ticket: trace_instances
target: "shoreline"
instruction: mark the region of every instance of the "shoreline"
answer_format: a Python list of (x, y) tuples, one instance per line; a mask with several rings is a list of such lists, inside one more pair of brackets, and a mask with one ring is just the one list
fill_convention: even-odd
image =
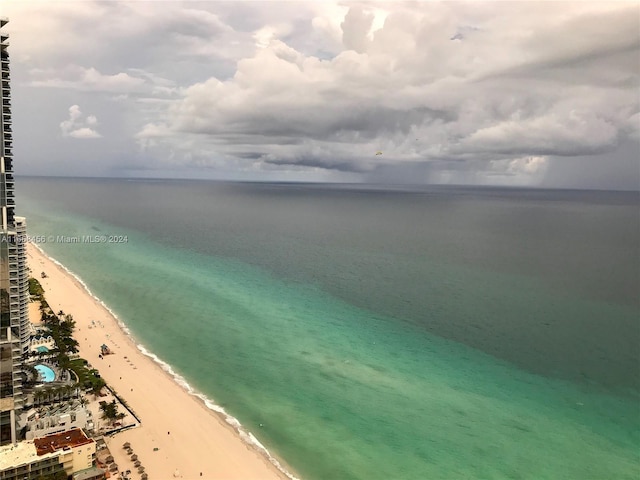
[[(262, 443), (235, 418), (205, 395), (199, 392), (169, 365), (137, 341), (129, 329), (105, 303), (97, 297), (79, 277), (36, 245), (27, 245), (27, 258), (31, 273), (43, 286), (48, 303), (54, 311), (63, 310), (74, 317), (76, 324), (75, 338), (79, 344), (79, 354), (97, 368), (109, 386), (116, 391), (142, 420), (141, 425), (105, 439), (118, 463), (126, 469), (128, 460), (121, 447), (122, 443), (129, 442), (136, 447), (136, 453), (146, 450), (141, 456), (151, 478), (199, 478), (278, 479), (295, 480), (299, 479), (283, 461), (272, 454)], [(115, 354), (100, 358), (98, 348), (100, 342), (108, 344)], [(171, 416), (161, 413), (169, 402), (172, 408)], [(133, 386), (145, 385), (141, 395)], [(39, 271), (47, 272), (45, 278), (36, 277)], [(198, 461), (209, 465), (195, 467)]]

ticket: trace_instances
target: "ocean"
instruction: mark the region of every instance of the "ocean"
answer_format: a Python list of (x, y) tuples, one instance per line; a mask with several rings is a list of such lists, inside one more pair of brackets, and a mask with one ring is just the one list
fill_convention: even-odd
[[(70, 269), (118, 316), (145, 351), (151, 352), (211, 405), (224, 410), (304, 479), (638, 479), (640, 475), (640, 199), (638, 192), (575, 191), (456, 187), (420, 187), (281, 183), (230, 183), (207, 181), (43, 178), (21, 177), (17, 181), (17, 214), (26, 216), (29, 233), (46, 253)], [(95, 237), (98, 241), (71, 243), (61, 237)]]

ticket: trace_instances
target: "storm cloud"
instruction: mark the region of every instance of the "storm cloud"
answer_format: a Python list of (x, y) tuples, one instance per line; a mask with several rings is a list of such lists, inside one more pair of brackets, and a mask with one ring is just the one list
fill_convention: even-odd
[[(636, 189), (640, 187), (640, 7), (634, 2), (497, 2), (493, 3), (369, 2), (191, 2), (22, 2), (9, 0), (1, 5), (0, 15), (9, 16), (14, 89), (15, 132), (28, 123), (42, 130), (40, 146), (33, 146), (16, 132), (16, 165), (24, 162), (22, 173), (47, 173), (53, 156), (40, 157), (41, 150), (72, 158), (67, 174), (84, 175), (88, 169), (103, 175), (198, 175), (216, 178), (285, 179), (501, 184)], [(99, 148), (90, 159), (68, 132), (47, 131), (68, 114), (69, 105), (80, 105), (100, 120)], [(32, 101), (40, 102), (40, 121), (31, 121)]]

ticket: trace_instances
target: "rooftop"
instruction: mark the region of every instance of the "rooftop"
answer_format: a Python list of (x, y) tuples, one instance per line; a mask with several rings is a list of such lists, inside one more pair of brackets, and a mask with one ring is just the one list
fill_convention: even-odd
[(59, 455), (59, 453), (48, 453), (43, 456), (39, 455), (33, 441), (24, 441), (16, 444), (15, 445), (11, 444), (0, 447), (0, 472), (6, 469), (18, 467), (24, 465), (30, 464), (33, 462), (43, 460), (49, 457), (55, 457)]
[(76, 447), (94, 442), (94, 440), (88, 438), (81, 429), (76, 428), (57, 434), (50, 435), (40, 438), (34, 439), (34, 443), (37, 450), (37, 455), (43, 455), (47, 453), (52, 453), (58, 450)]

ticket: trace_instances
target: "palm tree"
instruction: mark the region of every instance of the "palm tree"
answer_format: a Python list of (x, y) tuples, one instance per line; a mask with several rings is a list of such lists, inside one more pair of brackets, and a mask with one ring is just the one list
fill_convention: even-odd
[(118, 412), (118, 407), (115, 400), (109, 403), (105, 402), (101, 403), (100, 409), (103, 413), (102, 418), (107, 419), (112, 423), (117, 419), (120, 419), (124, 417), (124, 414)]
[(66, 351), (66, 353), (76, 353), (79, 351), (78, 348), (79, 344), (75, 339), (70, 336), (62, 339), (62, 341), (65, 347)]
[(43, 399), (45, 396), (47, 400), (46, 403), (50, 403), (53, 392), (53, 388), (51, 387), (49, 387), (44, 390), (43, 391)]
[(57, 402), (59, 402), (62, 400), (62, 396), (64, 392), (64, 386), (59, 386), (54, 388), (54, 397), (57, 398)]
[(58, 364), (61, 370), (69, 370), (70, 366), (70, 361), (69, 356), (63, 353), (58, 354)]
[(57, 391), (57, 387), (56, 387), (53, 386), (48, 389), (50, 395), (48, 397), (49, 403), (55, 403), (56, 401)]
[(102, 389), (106, 384), (106, 382), (101, 378), (95, 378), (92, 383), (92, 393), (97, 397)]

